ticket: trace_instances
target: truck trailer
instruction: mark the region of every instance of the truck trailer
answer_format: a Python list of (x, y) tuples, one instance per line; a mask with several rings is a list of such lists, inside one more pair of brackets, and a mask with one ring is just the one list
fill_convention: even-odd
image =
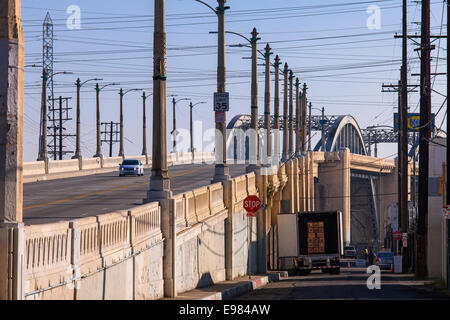
[(340, 259), (343, 254), (342, 212), (338, 211), (330, 211), (328, 212), (301, 212), (290, 214), (282, 214), (278, 215), (278, 245), (279, 257), (283, 268), (295, 270), (297, 274), (307, 275), (313, 270), (320, 270), (332, 274), (340, 274)]

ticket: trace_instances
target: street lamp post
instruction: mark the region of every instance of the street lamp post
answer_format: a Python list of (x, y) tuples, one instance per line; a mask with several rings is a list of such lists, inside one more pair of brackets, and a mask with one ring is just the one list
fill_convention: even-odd
[(302, 101), (302, 133), (303, 131), (302, 138), (302, 152), (305, 152), (306, 150), (306, 135), (307, 137), (306, 130), (307, 110), (307, 88), (308, 90), (306, 83), (303, 84)]
[(279, 91), (279, 67), (281, 64), (280, 59), (278, 55), (276, 55), (274, 64), (275, 72), (275, 81), (274, 104), (274, 140), (275, 142), (274, 151), (276, 155), (277, 162), (277, 164), (280, 158), (280, 125), (279, 116), (280, 118), (279, 111), (280, 104)]
[(176, 101), (175, 96), (173, 96), (173, 101), (172, 99), (173, 107), (173, 130), (171, 133), (173, 137), (173, 153), (177, 154), (176, 145), (176, 139), (177, 133), (176, 128), (176, 104), (181, 101), (191, 101), (191, 99), (189, 98), (184, 98), (177, 100)]
[(270, 57), (273, 53), (271, 51), (269, 44), (267, 44), (265, 50), (265, 100), (264, 117), (264, 121), (266, 140), (266, 154), (267, 160), (266, 167), (271, 165), (270, 157), (271, 159), (271, 145), (270, 110)]
[(42, 82), (41, 115), (41, 120), (42, 126), (41, 133), (40, 150), (39, 155), (37, 160), (40, 161), (44, 161), (48, 160), (47, 137), (47, 120), (46, 103), (47, 99), (46, 95), (47, 89), (47, 83), (48, 77), (47, 73), (45, 69), (43, 69)]
[(287, 62), (285, 63), (283, 72), (284, 76), (284, 94), (283, 115), (283, 149), (282, 160), (283, 162), (287, 161), (289, 157), (288, 150), (288, 133), (289, 135), (288, 128), (288, 75), (289, 71)]
[(146, 135), (147, 137), (146, 130), (146, 99), (152, 95), (153, 94), (151, 94), (147, 96), (145, 91), (144, 91), (142, 96), (143, 100), (143, 144), (142, 155), (146, 156), (146, 161), (147, 159), (147, 142)]
[(254, 171), (258, 166), (259, 162), (259, 154), (258, 123), (258, 90), (257, 67), (258, 66), (257, 59), (257, 41), (261, 39), (258, 37), (258, 33), (255, 27), (252, 33), (251, 43), (252, 53), (251, 90), (251, 126), (253, 138), (253, 141), (250, 141), (249, 148), (249, 154), (250, 158), (249, 161), (249, 165), (247, 168), (248, 172)]
[(294, 114), (293, 105), (293, 78), (294, 80), (293, 72), (291, 69), (289, 72), (289, 148), (288, 153), (290, 158), (294, 153), (294, 135), (293, 128), (294, 130), (293, 121)]
[(124, 131), (123, 112), (123, 96), (132, 91), (140, 91), (143, 89), (130, 89), (124, 92), (122, 88), (121, 88), (119, 93), (120, 97), (120, 146), (119, 155), (120, 157), (124, 157)]
[(300, 157), (301, 153), (301, 140), (300, 142), (301, 136), (301, 128), (300, 130), (301, 122), (301, 111), (300, 107), (301, 105), (300, 98), (301, 100), (300, 89), (300, 83), (299, 78), (296, 78), (295, 86), (296, 88), (296, 109), (295, 114), (296, 112), (295, 121), (295, 137), (296, 135), (295, 142), (296, 140), (295, 149), (295, 155)]
[(191, 101), (190, 103), (190, 151), (192, 154), (192, 158), (194, 161), (194, 151), (193, 132), (193, 108), (198, 105), (201, 104), (206, 104), (206, 102), (199, 102), (195, 104), (194, 105)]
[(311, 151), (311, 139), (312, 119), (311, 115), (312, 111), (312, 104), (310, 101), (309, 106), (309, 113), (308, 130), (308, 151)]
[(96, 153), (94, 157), (102, 158), (103, 157), (101, 147), (101, 129), (100, 110), (100, 91), (109, 86), (118, 85), (117, 83), (113, 83), (107, 84), (101, 87), (100, 88), (98, 83), (97, 83), (95, 88), (96, 94)]
[(77, 98), (76, 125), (76, 148), (75, 153), (72, 159), (78, 159), (82, 158), (81, 149), (81, 130), (80, 125), (81, 121), (80, 114), (81, 113), (80, 106), (80, 95), (81, 87), (88, 82), (92, 81), (103, 80), (103, 79), (94, 78), (92, 79), (87, 80), (82, 83), (81, 82), (80, 78), (79, 77), (76, 81), (77, 93)]

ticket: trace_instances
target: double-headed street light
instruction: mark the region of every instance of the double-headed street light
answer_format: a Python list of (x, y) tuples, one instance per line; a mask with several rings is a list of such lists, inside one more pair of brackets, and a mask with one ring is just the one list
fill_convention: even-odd
[(95, 89), (96, 91), (96, 140), (97, 144), (96, 149), (96, 153), (93, 157), (102, 157), (101, 142), (101, 129), (100, 110), (100, 91), (109, 86), (112, 86), (119, 85), (119, 83), (111, 83), (104, 85), (101, 88), (97, 82)]
[(173, 99), (172, 98), (173, 108), (173, 129), (171, 133), (173, 137), (173, 153), (177, 153), (176, 146), (176, 139), (177, 133), (176, 128), (176, 104), (181, 101), (191, 101), (191, 99), (189, 98), (182, 98), (177, 100), (175, 99), (176, 95), (172, 95)]
[(89, 79), (83, 82), (81, 82), (80, 78), (78, 78), (75, 83), (77, 87), (77, 97), (76, 126), (76, 148), (75, 153), (72, 159), (78, 159), (82, 157), (81, 150), (81, 140), (80, 133), (81, 135), (80, 121), (81, 123), (80, 114), (80, 91), (82, 86), (87, 83), (91, 81), (100, 81), (104, 79), (97, 78)]
[(124, 92), (122, 88), (121, 88), (119, 93), (120, 97), (120, 146), (119, 155), (120, 157), (124, 157), (124, 139), (123, 120), (123, 96), (130, 92), (135, 91), (142, 91), (142, 89), (130, 89)]

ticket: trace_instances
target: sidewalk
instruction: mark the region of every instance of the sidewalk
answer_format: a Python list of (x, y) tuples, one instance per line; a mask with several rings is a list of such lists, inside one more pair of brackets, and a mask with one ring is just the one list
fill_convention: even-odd
[(194, 289), (180, 294), (175, 298), (165, 298), (161, 300), (226, 300), (234, 298), (262, 287), (266, 285), (270, 282), (279, 281), (280, 277), (285, 275), (281, 273), (271, 273), (267, 275), (258, 275), (249, 277), (247, 276), (241, 277), (233, 280), (220, 282), (209, 287)]

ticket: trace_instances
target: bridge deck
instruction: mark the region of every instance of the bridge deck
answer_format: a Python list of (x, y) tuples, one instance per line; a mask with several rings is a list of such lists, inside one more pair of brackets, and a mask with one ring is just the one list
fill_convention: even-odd
[[(80, 218), (127, 209), (141, 204), (147, 193), (151, 171), (147, 169), (144, 177), (119, 177), (117, 172), (64, 179), (24, 184), (24, 224), (40, 224)], [(176, 194), (204, 186), (209, 185), (214, 173), (214, 165), (182, 165), (169, 168), (172, 191)], [(230, 174), (234, 177), (245, 174), (245, 165), (230, 165)]]

